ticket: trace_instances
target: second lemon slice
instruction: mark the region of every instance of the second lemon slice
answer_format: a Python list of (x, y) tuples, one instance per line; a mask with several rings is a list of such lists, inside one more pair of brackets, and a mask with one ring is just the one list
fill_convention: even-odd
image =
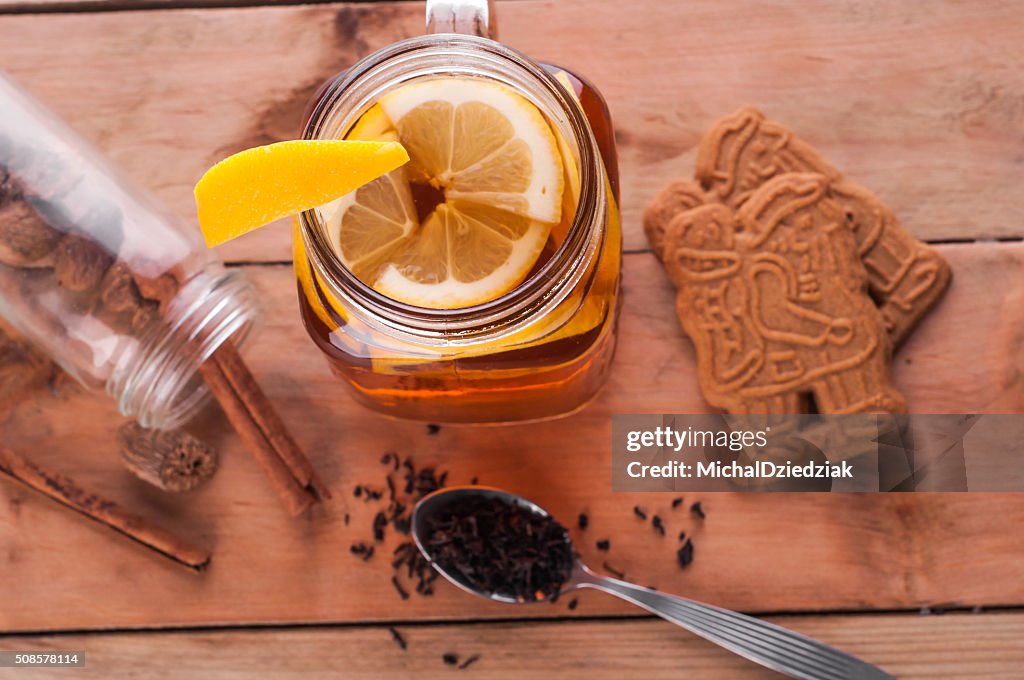
[(394, 299), (422, 307), (457, 308), (485, 302), (508, 292), (525, 278), (541, 255), (553, 224), (560, 222), (563, 210), (564, 172), (558, 139), (535, 105), (503, 85), (475, 78), (442, 78), (410, 83), (382, 97), (355, 125), (346, 138), (371, 141), (399, 141), (409, 152), (411, 163), (322, 208), (338, 256), (361, 280)]

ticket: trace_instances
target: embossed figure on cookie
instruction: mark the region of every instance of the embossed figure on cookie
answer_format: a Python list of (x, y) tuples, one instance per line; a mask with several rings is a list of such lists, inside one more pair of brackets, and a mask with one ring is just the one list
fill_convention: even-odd
[(892, 212), (867, 190), (848, 180), (809, 145), (777, 122), (767, 120), (760, 111), (747, 107), (717, 122), (701, 141), (698, 153), (696, 175), (702, 187), (715, 199), (737, 209), (765, 182), (783, 173), (796, 172), (814, 172), (829, 178), (832, 198), (843, 210), (845, 224), (854, 235), (873, 296), (878, 302), (889, 335), (897, 346), (945, 290), (951, 278), (949, 266), (935, 251), (906, 232)]
[(829, 178), (816, 174), (790, 173), (773, 179), (752, 192), (738, 212), (716, 202), (684, 212), (673, 220), (664, 234), (665, 265), (678, 288), (677, 311), (684, 328), (695, 344), (702, 390), (708, 402), (731, 413), (793, 413), (806, 411), (808, 395), (812, 395), (822, 413), (897, 412), (905, 409), (904, 399), (889, 381), (888, 364), (891, 348), (881, 316), (867, 292), (867, 276), (857, 254), (853, 235), (845, 225), (843, 208), (827, 196)]
[(696, 181), (687, 179), (675, 179), (663, 188), (656, 199), (645, 210), (643, 216), (643, 225), (650, 245), (659, 258), (663, 260), (663, 244), (665, 231), (668, 225), (676, 215), (713, 201), (710, 195), (706, 193)]
[(693, 341), (697, 349), (700, 384), (706, 399), (713, 405), (735, 412), (738, 391), (753, 380), (765, 365), (765, 343), (750, 316), (750, 291), (743, 275), (745, 262), (736, 242), (738, 227), (732, 209), (720, 204), (708, 204), (678, 215), (666, 231), (666, 268), (678, 288), (677, 313), (684, 330)]

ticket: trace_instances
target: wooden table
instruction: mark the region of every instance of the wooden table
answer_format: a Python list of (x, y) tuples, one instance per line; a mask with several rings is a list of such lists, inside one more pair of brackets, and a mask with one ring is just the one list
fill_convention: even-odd
[[(773, 675), (602, 595), (584, 594), (573, 612), (563, 604), (514, 609), (478, 601), (442, 584), (433, 598), (398, 599), (384, 558), (361, 563), (348, 553), (350, 543), (368, 538), (372, 509), (351, 497), (354, 484), (381, 481), (380, 454), (390, 449), (447, 468), (454, 483), (479, 479), (530, 495), (569, 521), (585, 509), (591, 528), (577, 535), (587, 560), (608, 562), (640, 582), (777, 620), (877, 663), (900, 677), (1020, 677), (1024, 656), (1024, 497), (1014, 494), (826, 495), (707, 495), (705, 522), (668, 509), (670, 497), (609, 492), (610, 416), (628, 412), (698, 412), (706, 409), (695, 386), (693, 352), (671, 315), (671, 288), (647, 246), (639, 221), (642, 207), (668, 178), (691, 174), (698, 135), (717, 117), (750, 102), (802, 133), (848, 175), (879, 193), (915, 235), (936, 244), (955, 270), (952, 290), (895, 358), (895, 380), (916, 412), (1024, 412), (1024, 20), (1015, 2), (722, 3), (717, 0), (514, 0), (499, 4), (502, 39), (538, 58), (576, 67), (603, 88), (616, 121), (623, 178), (625, 304), (615, 369), (600, 399), (573, 418), (527, 427), (448, 428), (430, 436), (422, 424), (389, 422), (356, 406), (329, 373), (298, 322), (287, 229), (268, 229), (222, 248), (223, 257), (248, 274), (269, 313), (246, 354), (269, 395), (336, 494), (335, 501), (296, 521), (286, 516), (268, 484), (215, 409), (194, 428), (222, 450), (223, 468), (209, 485), (188, 497), (168, 497), (129, 476), (117, 462), (112, 432), (121, 421), (111, 405), (70, 388), (34, 391), (0, 419), (0, 442), (64, 472), (213, 550), (210, 571), (197, 577), (24, 490), (0, 482), (0, 628), (2, 649), (86, 649), (89, 666), (74, 677), (323, 677), (442, 677), (451, 672), (441, 654), (482, 655), (467, 677), (759, 678)], [(0, 0), (0, 65), (187, 220), (193, 211), (190, 188), (206, 167), (230, 152), (294, 135), (305, 103), (321, 81), (376, 48), (422, 31), (422, 2), (247, 6), (238, 0)], [(681, 528), (695, 536), (696, 560), (686, 571), (674, 564), (675, 534)], [(660, 538), (632, 515), (634, 503), (665, 515), (670, 538)], [(390, 640), (388, 625), (409, 638), (404, 653)], [(613, 540), (607, 556), (594, 549), (595, 538)], [(29, 677), (1, 668), (0, 677)]]

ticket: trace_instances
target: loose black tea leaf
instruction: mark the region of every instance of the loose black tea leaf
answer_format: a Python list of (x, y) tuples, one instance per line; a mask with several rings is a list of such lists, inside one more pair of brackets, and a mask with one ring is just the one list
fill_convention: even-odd
[(694, 553), (694, 549), (692, 541), (688, 538), (683, 545), (677, 552), (677, 561), (680, 567), (681, 568), (685, 568), (693, 561)]
[(684, 500), (683, 497), (677, 497), (672, 501), (671, 505), (672, 509), (676, 509), (682, 504)]
[(654, 515), (652, 519), (652, 527), (657, 531), (663, 536), (666, 534), (666, 531), (660, 516)]
[(388, 519), (384, 512), (377, 512), (373, 521), (373, 527), (374, 540), (381, 543), (384, 539), (384, 529), (388, 523)]
[(427, 434), (432, 436), (436, 435), (440, 432), (441, 426), (437, 424), (429, 423), (431, 424), (427, 424)]
[(605, 540), (600, 540), (596, 542), (596, 548), (601, 551), (606, 552), (610, 549), (610, 540), (604, 539)]
[(578, 598), (572, 598), (568, 603), (568, 609), (571, 611), (577, 610), (576, 609), (578, 605)]
[(445, 664), (454, 666), (458, 664), (458, 655), (454, 653), (449, 653), (442, 654), (442, 659)]
[(392, 576), (391, 581), (393, 586), (403, 601), (404, 600), (408, 600), (410, 596), (409, 594), (402, 586), (399, 582), (396, 576)]
[(393, 627), (389, 627), (388, 630), (394, 642), (403, 650), (407, 650), (407, 642), (398, 630)]
[(474, 476), (475, 477), (472, 477), (470, 484), (474, 486), (477, 485), (478, 485), (478, 477)]
[(684, 531), (680, 531), (678, 535), (678, 540), (681, 542), (685, 540), (686, 538), (686, 532)]
[(693, 515), (703, 520), (706, 516), (704, 511), (700, 502), (694, 502), (690, 507), (690, 510)]
[(345, 513), (343, 518), (343, 522), (345, 526), (348, 526), (350, 522), (350, 517), (349, 513)]
[(361, 556), (363, 561), (368, 561), (373, 555), (375, 551), (374, 546), (361, 543), (350, 545), (350, 552), (354, 555)]
[(363, 490), (361, 485), (358, 485), (354, 488), (353, 493), (354, 497), (358, 498), (361, 497)]
[[(407, 536), (410, 532), (411, 512), (413, 505), (426, 493), (444, 486), (447, 476), (446, 472), (435, 475), (434, 468), (418, 471), (410, 457), (403, 459), (397, 452), (386, 452), (380, 459), (381, 464), (392, 467), (383, 480), (387, 491), (376, 490), (367, 484), (359, 484), (357, 497), (362, 497), (366, 503), (383, 502), (376, 512), (370, 527), (375, 542), (385, 541), (387, 527), (389, 523), (397, 533)], [(410, 540), (405, 540), (393, 549), (391, 566), (395, 573), (392, 583), (402, 599), (409, 599), (411, 591), (427, 597), (434, 594), (434, 584), (439, 575)], [(366, 549), (360, 549), (357, 556), (365, 560), (372, 556), (374, 549), (373, 545), (364, 544)], [(395, 483), (397, 478), (395, 473), (401, 475), (405, 485), (404, 492)]]
[(642, 520), (647, 520), (647, 513), (638, 506), (633, 506), (633, 512), (636, 516)]
[(602, 563), (602, 568), (606, 571), (614, 576), (619, 579), (625, 579), (625, 573), (613, 567), (606, 561)]
[(586, 530), (589, 524), (589, 519), (586, 513), (580, 513), (578, 517), (578, 525), (580, 530)]
[(479, 660), (480, 655), (474, 654), (461, 663), (458, 667), (459, 670), (463, 670), (467, 668), (471, 665)]
[(566, 529), (553, 518), (541, 516), (516, 504), (509, 504), (498, 498), (488, 497), (470, 497), (452, 503), (427, 517), (425, 543), (437, 566), (471, 588), (524, 602), (556, 599), (563, 585), (570, 577), (574, 562), (574, 556)]

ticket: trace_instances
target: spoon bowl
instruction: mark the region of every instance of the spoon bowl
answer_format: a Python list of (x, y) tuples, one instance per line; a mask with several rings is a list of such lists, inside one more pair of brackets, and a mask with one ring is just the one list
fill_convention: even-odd
[[(426, 540), (429, 530), (426, 519), (463, 500), (472, 498), (496, 499), (506, 504), (518, 506), (546, 519), (553, 519), (552, 515), (538, 505), (522, 497), (496, 488), (483, 486), (462, 486), (440, 489), (425, 496), (414, 507), (411, 518), (411, 533), (416, 546), (437, 572), (458, 588), (476, 596), (508, 604), (529, 604), (548, 600), (523, 600), (494, 592), (485, 592), (468, 583), (461, 574), (451, 572), (439, 566)], [(566, 531), (566, 540), (572, 544)], [(562, 592), (567, 589), (563, 585)]]
[[(741, 656), (788, 676), (808, 680), (892, 680), (891, 676), (878, 668), (845, 653), (779, 626), (735, 612), (664, 593), (616, 579), (595, 574), (576, 557), (572, 572), (560, 588), (560, 595), (581, 588), (593, 588), (619, 597), (684, 628)], [(515, 505), (539, 517), (553, 520), (552, 515), (538, 505), (520, 496), (495, 488), (479, 486), (463, 486), (438, 490), (422, 498), (412, 510), (411, 530), (416, 546), (436, 571), (460, 589), (480, 597), (509, 604), (524, 604), (523, 600), (479, 589), (467, 581), (463, 574), (449, 572), (438, 564), (428, 539), (430, 528), (429, 518), (456, 504), (474, 499), (496, 499), (508, 505)], [(566, 529), (565, 539), (571, 548), (571, 539)]]

